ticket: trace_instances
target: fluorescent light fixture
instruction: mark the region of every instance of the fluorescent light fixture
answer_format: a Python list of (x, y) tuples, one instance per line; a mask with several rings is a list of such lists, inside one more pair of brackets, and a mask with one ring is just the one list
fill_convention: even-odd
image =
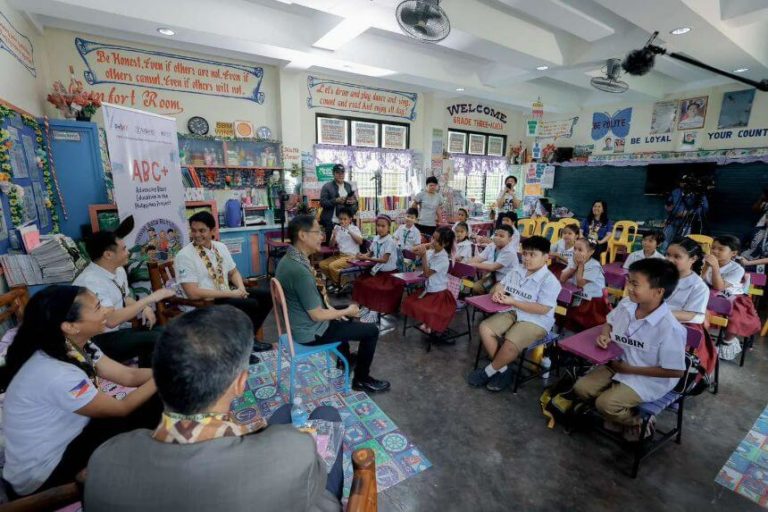
[(749, 71), (750, 68), (746, 67), (741, 67), (733, 70), (733, 73), (743, 73)]
[(165, 27), (160, 27), (156, 30), (161, 34), (167, 36), (173, 36), (175, 35), (175, 31), (169, 28)]
[(333, 51), (337, 50), (357, 37), (364, 32), (369, 29), (371, 25), (359, 18), (353, 17), (344, 20), (339, 23), (319, 39), (312, 45), (314, 47)]
[(464, 92), (465, 90), (464, 88), (458, 87), (460, 88), (456, 88), (456, 92)]
[(536, 66), (536, 70), (540, 71), (544, 71), (549, 69), (549, 66), (546, 65)]
[(684, 26), (683, 27), (679, 27), (674, 29), (670, 31), (670, 34), (675, 35), (682, 35), (687, 33), (691, 31), (692, 30), (690, 27)]

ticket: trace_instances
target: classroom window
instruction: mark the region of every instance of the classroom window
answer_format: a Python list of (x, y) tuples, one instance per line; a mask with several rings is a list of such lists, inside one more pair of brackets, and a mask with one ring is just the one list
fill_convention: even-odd
[(488, 173), (490, 174), (486, 174), (485, 193), (486, 203), (495, 200), (498, 196), (501, 190), (503, 185), (503, 181), (505, 176), (501, 174), (492, 174)]
[(466, 186), (466, 197), (468, 200), (474, 197), (476, 201), (486, 202), (484, 196), (484, 175), (480, 174), (467, 175)]
[(407, 149), (410, 145), (410, 125), (405, 123), (385, 122), (371, 119), (321, 114), (316, 114), (316, 144), (347, 145), (372, 148)]
[[(385, 169), (382, 172), (382, 185), (381, 196), (400, 196), (407, 195), (405, 191), (407, 185), (401, 171), (389, 171)], [(355, 170), (351, 179), (356, 182), (358, 191), (359, 197), (376, 197), (374, 175), (374, 171), (362, 170)]]

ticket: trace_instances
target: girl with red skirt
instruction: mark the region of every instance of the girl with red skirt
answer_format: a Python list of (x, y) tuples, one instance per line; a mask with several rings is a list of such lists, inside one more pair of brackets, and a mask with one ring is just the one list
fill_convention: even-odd
[(560, 278), (561, 283), (570, 282), (582, 290), (577, 296), (581, 300), (578, 305), (568, 309), (564, 326), (568, 330), (579, 332), (605, 323), (607, 315), (611, 310), (604, 293), (605, 281), (602, 266), (594, 257), (598, 242), (584, 238), (579, 238), (574, 245), (573, 261), (562, 271)]
[(423, 275), (427, 278), (425, 290), (415, 292), (406, 297), (402, 309), (403, 314), (422, 322), (418, 328), (429, 335), (433, 332), (440, 333), (445, 332), (455, 315), (456, 307), (456, 301), (452, 293), (447, 289), (450, 260), (449, 255), (453, 247), (455, 236), (454, 232), (448, 227), (439, 227), (435, 232), (432, 239), (431, 247), (422, 258)]
[(376, 229), (377, 235), (374, 239), (368, 253), (356, 255), (358, 260), (375, 262), (375, 266), (371, 270), (370, 275), (363, 276), (355, 280), (352, 297), (358, 304), (380, 314), (393, 314), (398, 311), (405, 285), (403, 281), (395, 278), (391, 275), (397, 272), (397, 245), (394, 239), (390, 234), (391, 218), (382, 215), (376, 218)]

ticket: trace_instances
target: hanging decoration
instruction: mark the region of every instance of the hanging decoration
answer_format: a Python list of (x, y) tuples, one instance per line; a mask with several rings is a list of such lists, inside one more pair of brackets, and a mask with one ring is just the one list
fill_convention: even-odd
[(544, 105), (541, 101), (541, 97), (537, 97), (539, 98), (532, 104), (532, 118), (539, 120), (543, 118), (544, 110)]

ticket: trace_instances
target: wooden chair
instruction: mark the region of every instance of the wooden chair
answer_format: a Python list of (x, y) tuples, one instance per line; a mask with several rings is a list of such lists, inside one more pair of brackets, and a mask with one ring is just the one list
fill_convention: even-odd
[[(346, 512), (377, 512), (377, 487), (375, 463), (375, 453), (369, 448), (357, 449), (352, 455), (352, 460), (354, 473)], [(0, 505), (0, 512), (46, 512), (52, 510), (57, 510), (78, 502), (82, 499), (85, 477), (84, 471), (77, 475), (75, 482), (56, 487)]]
[[(184, 312), (181, 306), (202, 307), (206, 307), (212, 305), (213, 301), (209, 299), (189, 299), (177, 296), (161, 301), (156, 304), (156, 313), (158, 325), (166, 325), (168, 321)], [(160, 262), (151, 262), (147, 263), (152, 291), (155, 291), (167, 287), (172, 287), (175, 280), (175, 275), (173, 261)]]
[(10, 291), (0, 295), (0, 308), (5, 308), (0, 314), (0, 325), (10, 319), (13, 319), (17, 325), (21, 323), (24, 308), (29, 300), (29, 294), (26, 286), (19, 286), (11, 289)]

